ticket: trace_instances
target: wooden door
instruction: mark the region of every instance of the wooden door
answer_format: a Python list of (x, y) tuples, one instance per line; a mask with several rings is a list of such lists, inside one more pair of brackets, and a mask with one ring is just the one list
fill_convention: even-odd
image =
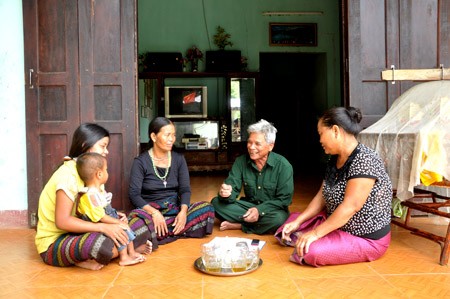
[(26, 90), (28, 198), (28, 207), (30, 226), (34, 226), (40, 192), (52, 173), (68, 153), (73, 132), (83, 122), (95, 122), (107, 128), (111, 134), (109, 165), (110, 179), (106, 187), (114, 194), (113, 206), (118, 209), (129, 209), (129, 203), (127, 194), (129, 173), (133, 157), (137, 154), (137, 124), (136, 107), (137, 103), (136, 54), (136, 6), (134, 0), (87, 0), (71, 1), (49, 0), (23, 0)]
[(344, 51), (345, 80), (344, 97), (347, 105), (361, 108), (364, 114), (363, 125), (367, 127), (381, 118), (392, 104), (395, 99), (412, 86), (421, 83), (408, 81), (391, 83), (381, 80), (381, 71), (388, 69), (393, 65), (396, 69), (425, 68), (438, 68), (443, 63), (447, 68), (450, 64), (450, 0), (423, 0), (419, 1), (401, 0), (344, 0), (343, 5), (343, 35), (345, 47)]

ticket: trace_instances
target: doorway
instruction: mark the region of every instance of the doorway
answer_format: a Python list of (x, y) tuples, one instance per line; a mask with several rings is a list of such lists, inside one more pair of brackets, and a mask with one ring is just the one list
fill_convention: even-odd
[(322, 53), (260, 53), (260, 95), (256, 107), (256, 119), (265, 119), (274, 124), (278, 131), (274, 151), (286, 157), (292, 164), (295, 175), (322, 175), (324, 157), (323, 150), (320, 145), (316, 127), (318, 119), (327, 102), (327, 89), (326, 54)]

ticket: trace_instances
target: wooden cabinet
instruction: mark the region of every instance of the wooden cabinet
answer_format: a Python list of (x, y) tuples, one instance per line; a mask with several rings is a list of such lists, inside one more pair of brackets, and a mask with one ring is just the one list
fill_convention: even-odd
[[(156, 115), (165, 117), (165, 95), (164, 90), (166, 86), (177, 85), (186, 85), (208, 86), (208, 92), (207, 100), (208, 106), (208, 116), (203, 118), (171, 118), (177, 128), (177, 141), (175, 150), (184, 154), (190, 171), (216, 171), (229, 170), (238, 155), (245, 153), (246, 149), (245, 143), (247, 138), (246, 133), (246, 127), (255, 121), (255, 108), (258, 88), (259, 74), (255, 72), (229, 72), (225, 73), (199, 72), (144, 72), (139, 74), (139, 79), (146, 80), (153, 80)], [(215, 136), (201, 136), (206, 138), (210, 137), (215, 140), (213, 144), (218, 144), (212, 148), (200, 149), (186, 149), (185, 145), (180, 142), (184, 133), (197, 133), (184, 128), (191, 126), (200, 125), (206, 122), (217, 123), (217, 129)], [(148, 148), (144, 144), (143, 149)]]
[(190, 171), (217, 171), (228, 170), (231, 168), (232, 162), (228, 158), (227, 152), (216, 150), (184, 150), (183, 153), (186, 159)]

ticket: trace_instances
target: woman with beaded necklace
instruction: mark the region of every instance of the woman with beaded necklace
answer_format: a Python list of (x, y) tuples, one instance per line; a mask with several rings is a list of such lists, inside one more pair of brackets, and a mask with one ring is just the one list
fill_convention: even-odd
[(156, 237), (158, 244), (153, 244), (154, 249), (160, 244), (165, 244), (176, 240), (181, 237), (190, 237), (199, 238), (212, 233), (214, 222), (214, 210), (211, 204), (207, 202), (190, 203), (191, 191), (189, 174), (186, 161), (183, 155), (171, 150), (176, 139), (175, 127), (171, 121), (164, 117), (157, 117), (150, 122), (148, 132), (151, 146), (149, 150), (144, 152), (134, 159), (130, 177), (129, 196), (132, 203), (138, 209), (133, 211), (131, 217), (140, 217), (145, 221), (151, 230), (156, 232)]

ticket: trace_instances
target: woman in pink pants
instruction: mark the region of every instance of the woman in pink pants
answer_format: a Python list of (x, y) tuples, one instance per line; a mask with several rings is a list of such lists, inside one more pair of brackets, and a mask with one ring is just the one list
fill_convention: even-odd
[(342, 264), (371, 261), (378, 259), (385, 253), (390, 243), (390, 225), (391, 215), (392, 185), (382, 161), (376, 152), (364, 145), (359, 143), (356, 137), (360, 130), (361, 111), (356, 108), (337, 107), (326, 111), (320, 119), (317, 126), (321, 144), (326, 154), (331, 155), (326, 168), (324, 180), (320, 189), (306, 208), (302, 213), (292, 213), (286, 222), (277, 231), (275, 236), (282, 244), (296, 247), (289, 260), (301, 264), (305, 264), (317, 267), (327, 265)]

